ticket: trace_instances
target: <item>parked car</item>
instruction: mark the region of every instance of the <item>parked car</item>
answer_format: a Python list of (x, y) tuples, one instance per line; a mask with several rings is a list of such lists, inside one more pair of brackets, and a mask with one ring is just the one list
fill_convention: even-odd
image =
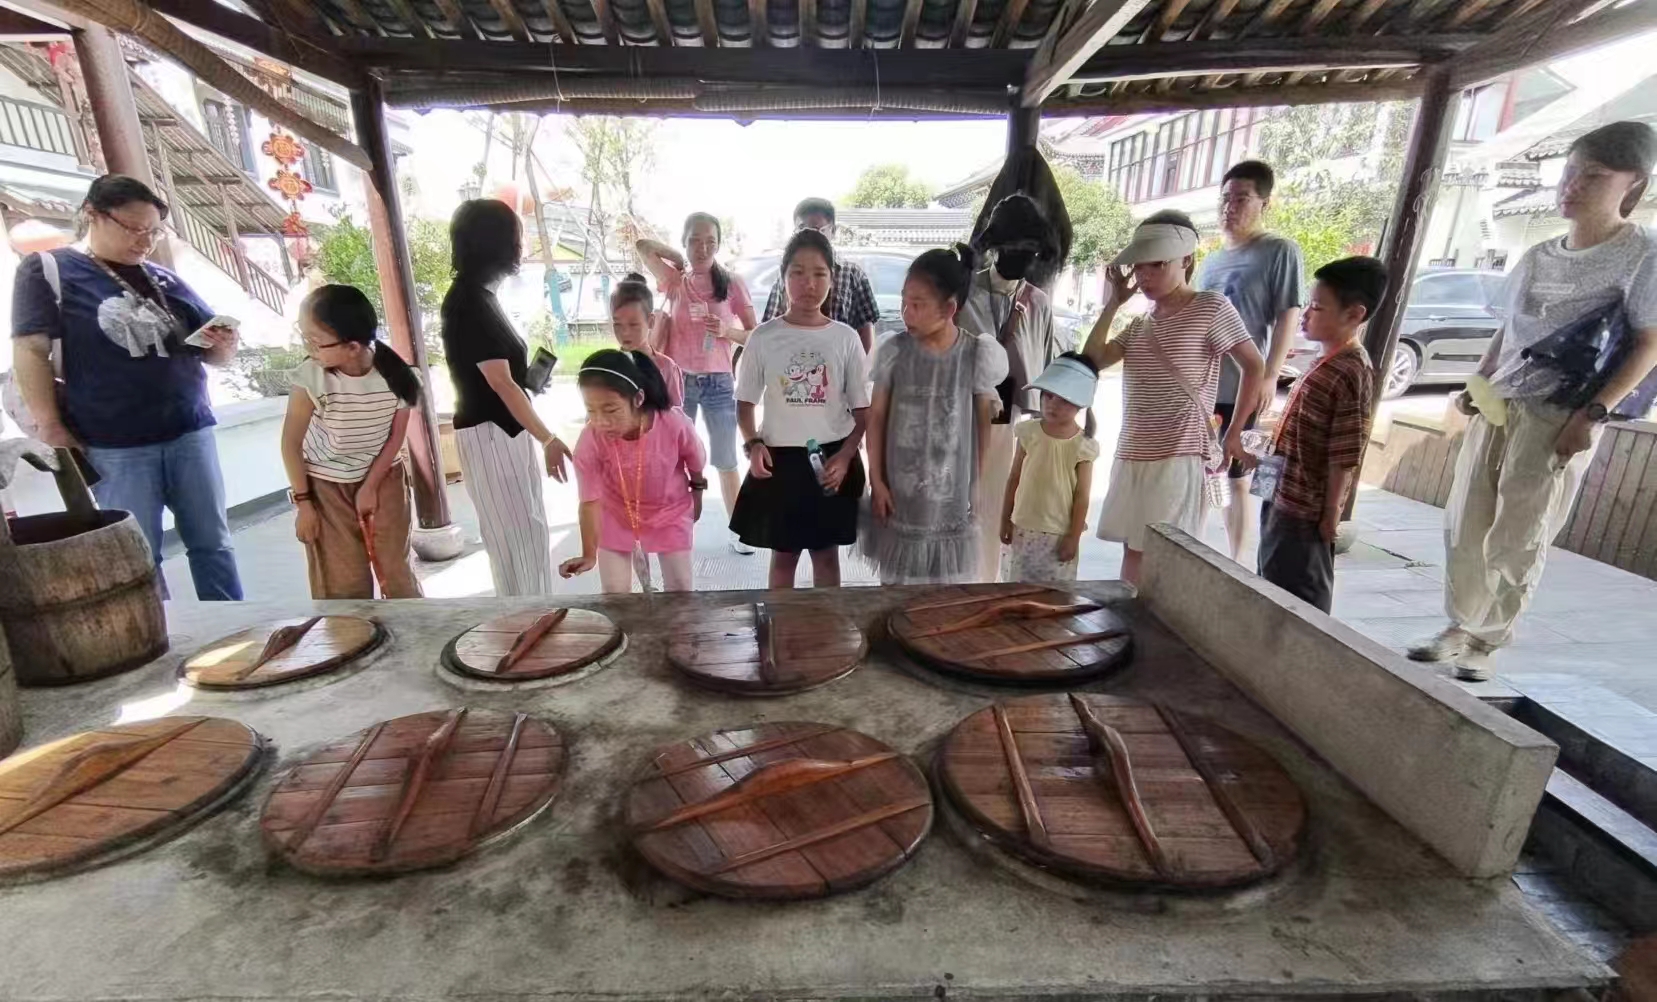
[[(1384, 375), (1383, 397), (1393, 399), (1417, 384), (1461, 384), (1473, 373), (1501, 322), (1490, 312), (1489, 305), (1498, 299), (1505, 276), (1497, 272), (1442, 268), (1425, 270), (1415, 277), (1406, 305), (1397, 347)], [(1319, 348), (1298, 332), (1285, 366), (1298, 374), (1315, 361)]]
[[(837, 258), (855, 263), (868, 275), (880, 313), (875, 332), (877, 338), (890, 332), (902, 330), (904, 326), (901, 315), (902, 287), (909, 266), (917, 254), (911, 251), (870, 248), (836, 248)], [(732, 268), (744, 280), (756, 305), (756, 314), (762, 313), (764, 304), (780, 271), (780, 251), (743, 259)], [(1054, 307), (1054, 323), (1061, 340), (1075, 341), (1086, 334), (1082, 315), (1060, 307)]]

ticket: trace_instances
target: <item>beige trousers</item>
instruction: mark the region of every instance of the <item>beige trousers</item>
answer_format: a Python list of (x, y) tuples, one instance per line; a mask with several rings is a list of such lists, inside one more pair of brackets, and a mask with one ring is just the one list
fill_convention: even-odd
[(981, 582), (999, 582), (1003, 545), (1000, 539), (1000, 520), (1007, 482), (1012, 466), (1016, 445), (1012, 424), (991, 424), (982, 477), (974, 489), (974, 511), (980, 535), (977, 580)]
[[(375, 576), (372, 572), (354, 501), (362, 483), (339, 483), (313, 478), (308, 482), (318, 517), (319, 539), (306, 547), (309, 582), (313, 599), (373, 599)], [(375, 555), (383, 598), (422, 598), (421, 589), (410, 564), (411, 515), (408, 478), (405, 465), (399, 461), (380, 481), (373, 525)]]
[(1445, 611), (1451, 622), (1484, 643), (1498, 647), (1511, 642), (1515, 622), (1528, 603), (1543, 572), (1550, 544), (1570, 512), (1599, 442), (1600, 429), (1595, 430), (1592, 446), (1563, 463), (1556, 457), (1553, 444), (1572, 412), (1541, 401), (1509, 400), (1505, 425), (1497, 428), (1478, 416), (1471, 419), (1460, 449), (1445, 518), (1446, 565)]

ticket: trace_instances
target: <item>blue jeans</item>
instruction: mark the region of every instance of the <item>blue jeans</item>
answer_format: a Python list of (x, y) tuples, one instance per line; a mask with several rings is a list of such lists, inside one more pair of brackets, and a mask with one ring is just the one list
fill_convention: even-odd
[(205, 428), (163, 443), (125, 448), (87, 447), (89, 461), (102, 479), (92, 490), (101, 508), (126, 510), (133, 515), (149, 544), (158, 567), (161, 562), (162, 508), (171, 509), (178, 533), (185, 546), (198, 599), (205, 600), (242, 600), (243, 593), (231, 545), (222, 478), (212, 428)]
[(733, 391), (733, 377), (727, 373), (688, 373), (684, 374), (683, 410), (694, 424), (699, 406), (704, 410), (704, 423), (708, 433), (711, 463), (718, 470), (727, 472), (737, 470), (736, 441), (738, 432), (737, 405)]

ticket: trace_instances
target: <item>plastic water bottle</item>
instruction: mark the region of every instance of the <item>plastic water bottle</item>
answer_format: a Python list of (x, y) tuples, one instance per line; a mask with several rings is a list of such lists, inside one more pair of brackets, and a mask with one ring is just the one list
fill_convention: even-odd
[[(1223, 452), (1212, 464), (1204, 463), (1204, 493), (1209, 506), (1216, 509), (1224, 509), (1230, 506), (1231, 499), (1228, 481), (1229, 460), (1224, 456)], [(1218, 417), (1214, 415), (1211, 419), (1211, 429), (1217, 437), (1220, 422)]]
[[(818, 442), (814, 439), (808, 439), (806, 446), (808, 460), (820, 485), (821, 485), (825, 474), (825, 463), (822, 450)], [(822, 491), (826, 495), (833, 495), (836, 491), (825, 486)]]

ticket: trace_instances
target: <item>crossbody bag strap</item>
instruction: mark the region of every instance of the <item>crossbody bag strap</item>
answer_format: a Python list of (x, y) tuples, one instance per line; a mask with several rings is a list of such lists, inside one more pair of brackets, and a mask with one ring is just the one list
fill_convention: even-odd
[(1175, 380), (1202, 421), (1206, 432), (1205, 461), (1217, 456), (1220, 450), (1210, 422), (1210, 414), (1206, 411), (1200, 392), (1184, 373), (1177, 368), (1156, 337), (1153, 317), (1147, 313), (1144, 318), (1145, 327), (1142, 335), (1149, 339), (1150, 350), (1159, 363)]

